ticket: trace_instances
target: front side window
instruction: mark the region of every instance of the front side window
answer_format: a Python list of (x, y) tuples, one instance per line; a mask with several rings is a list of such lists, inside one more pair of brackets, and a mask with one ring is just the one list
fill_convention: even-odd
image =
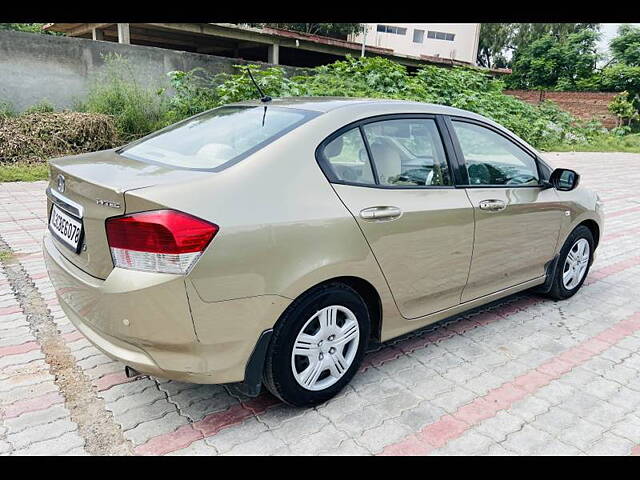
[(413, 42), (416, 43), (423, 43), (424, 37), (424, 30), (416, 29), (414, 29), (413, 36)]
[(214, 109), (181, 122), (129, 146), (123, 148), (120, 153), (124, 156), (143, 161), (150, 161), (173, 167), (191, 169), (220, 169), (230, 165), (256, 151), (314, 117), (315, 113), (310, 111), (278, 107), (263, 107), (229, 106)]
[(399, 186), (447, 186), (452, 184), (444, 149), (435, 121), (431, 119), (397, 119), (368, 123), (363, 126), (363, 130), (368, 142), (380, 185)]
[(337, 137), (330, 142), (324, 147), (323, 154), (328, 163), (334, 178), (340, 181), (349, 183), (370, 184), (375, 184), (375, 182), (366, 148), (359, 129), (356, 127)]
[(462, 151), (470, 185), (488, 185), (493, 186), (512, 185), (516, 186), (521, 185), (529, 186), (540, 184), (536, 162), (532, 156), (503, 136), (487, 128), (467, 122), (453, 121), (452, 123)]

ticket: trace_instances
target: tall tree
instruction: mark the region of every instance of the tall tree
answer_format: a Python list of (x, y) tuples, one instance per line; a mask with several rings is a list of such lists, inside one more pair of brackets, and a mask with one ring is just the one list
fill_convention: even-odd
[(552, 34), (548, 34), (519, 49), (514, 57), (512, 67), (513, 73), (506, 78), (507, 85), (512, 88), (536, 89), (537, 88), (567, 90), (576, 89), (579, 83), (593, 76), (599, 55), (597, 51), (597, 42), (599, 38), (599, 33), (590, 29), (584, 29), (576, 33), (570, 33), (564, 38)]
[(481, 26), (478, 51), (478, 64), (484, 67), (491, 68), (506, 67), (508, 62), (506, 56), (507, 50), (510, 46), (515, 29), (514, 24), (510, 23), (483, 23)]
[(614, 62), (625, 64), (631, 66), (640, 66), (640, 28), (629, 24), (624, 24), (619, 27), (616, 37), (609, 43)]
[(520, 23), (512, 39), (511, 47), (514, 51), (518, 50), (529, 45), (533, 42), (548, 35), (552, 36), (561, 41), (565, 39), (570, 35), (586, 30), (599, 31), (600, 25), (593, 23)]
[(535, 41), (547, 36), (551, 36), (559, 40), (564, 40), (569, 35), (588, 30), (598, 33), (600, 25), (593, 23), (506, 23), (498, 24), (488, 23), (482, 25), (480, 36), (478, 56), (478, 62), (481, 66), (490, 67), (511, 66), (520, 50), (529, 46)]

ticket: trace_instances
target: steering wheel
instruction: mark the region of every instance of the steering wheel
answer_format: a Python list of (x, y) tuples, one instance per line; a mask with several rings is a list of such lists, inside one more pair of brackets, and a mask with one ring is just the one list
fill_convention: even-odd
[(508, 185), (517, 185), (526, 183), (530, 182), (533, 178), (531, 175), (525, 174), (519, 174), (510, 179), (505, 183)]
[(432, 185), (432, 181), (434, 176), (434, 170), (432, 169), (428, 174), (425, 181), (425, 185)]
[(488, 167), (484, 164), (480, 163), (481, 164), (473, 164), (468, 167), (468, 171), (469, 181), (472, 184), (491, 184), (491, 173)]

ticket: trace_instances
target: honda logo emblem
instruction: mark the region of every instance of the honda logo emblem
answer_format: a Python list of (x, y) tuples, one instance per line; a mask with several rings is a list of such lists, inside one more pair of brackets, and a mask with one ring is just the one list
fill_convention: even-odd
[(57, 189), (60, 193), (64, 193), (65, 189), (65, 177), (61, 174), (60, 173), (57, 177)]

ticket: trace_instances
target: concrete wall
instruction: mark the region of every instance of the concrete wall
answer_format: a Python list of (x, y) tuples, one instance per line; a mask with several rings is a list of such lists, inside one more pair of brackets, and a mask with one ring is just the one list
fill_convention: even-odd
[[(425, 55), (458, 60), (473, 64), (476, 62), (480, 24), (476, 23), (459, 23), (455, 24), (435, 23), (386, 23), (382, 25), (396, 26), (406, 28), (406, 33), (402, 35), (377, 31), (378, 23), (367, 24), (366, 44), (381, 47), (393, 49), (396, 53), (416, 56)], [(433, 31), (454, 34), (455, 36), (453, 41), (428, 38), (428, 31)], [(424, 31), (422, 43), (414, 42), (414, 30), (420, 30)], [(360, 34), (352, 37), (353, 41), (361, 43), (364, 35)]]
[[(248, 62), (239, 59), (213, 56), (137, 45), (125, 45), (112, 42), (9, 31), (0, 31), (0, 101), (10, 102), (16, 110), (21, 111), (45, 99), (58, 108), (69, 108), (86, 96), (92, 76), (104, 63), (102, 56), (112, 51), (129, 59), (137, 81), (144, 85), (154, 88), (167, 85), (167, 73), (174, 70), (188, 71), (199, 66), (212, 73), (233, 72), (233, 65), (247, 63), (260, 64), (254, 61)], [(300, 69), (282, 67), (291, 72)]]
[(549, 91), (535, 90), (531, 91), (523, 90), (505, 90), (503, 93), (514, 96), (528, 103), (537, 104), (545, 100), (550, 100), (555, 102), (562, 109), (581, 119), (586, 120), (595, 119), (600, 121), (606, 128), (612, 128), (616, 126), (617, 122), (616, 116), (612, 114), (608, 111), (608, 106), (617, 94), (616, 92), (587, 92)]

